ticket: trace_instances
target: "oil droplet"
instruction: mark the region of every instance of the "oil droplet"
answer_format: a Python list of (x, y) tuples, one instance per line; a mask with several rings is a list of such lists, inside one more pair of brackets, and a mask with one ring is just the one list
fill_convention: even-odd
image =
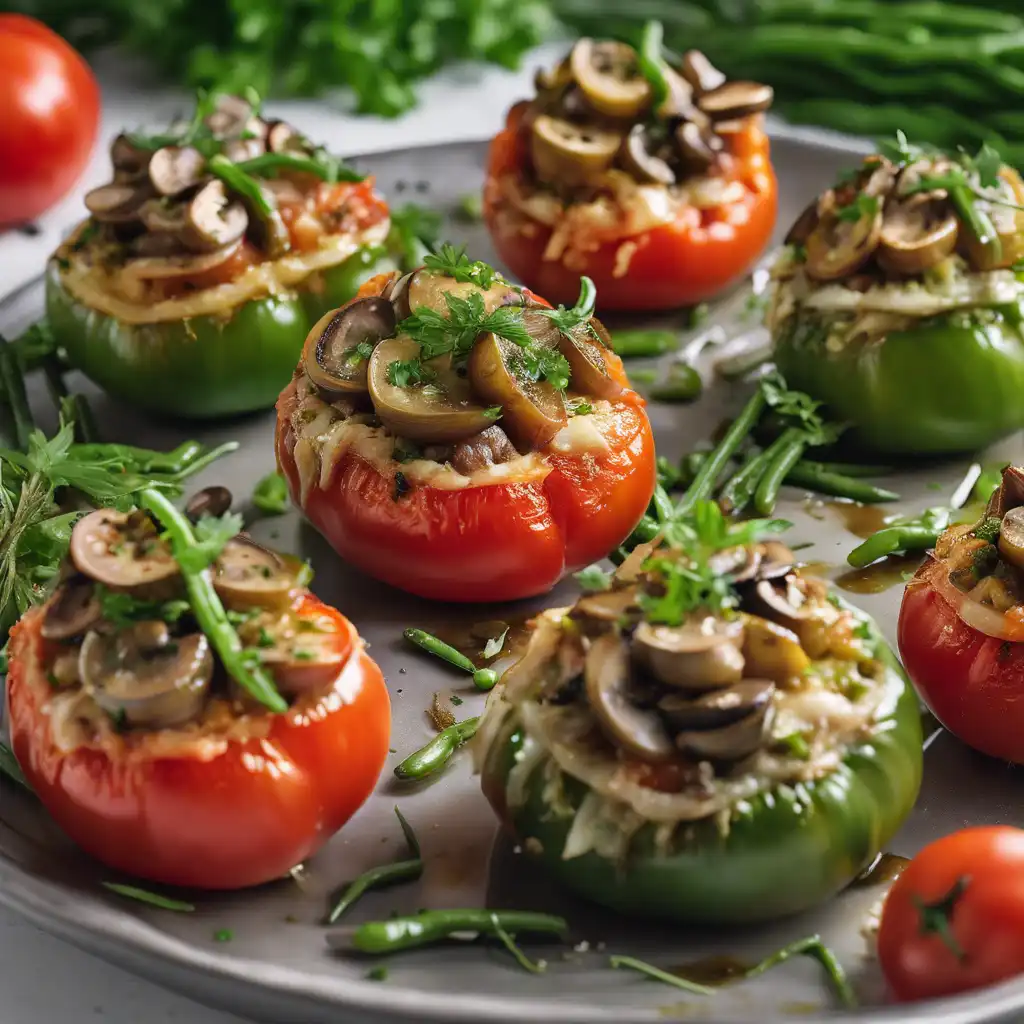
[(884, 527), (887, 522), (887, 515), (882, 508), (872, 505), (864, 505), (852, 502), (835, 501), (826, 503), (826, 507), (836, 514), (843, 524), (847, 531), (861, 538), (866, 538)]
[(844, 590), (860, 594), (877, 594), (896, 586), (901, 586), (909, 580), (920, 564), (922, 556), (909, 554), (888, 556), (864, 568), (854, 569), (842, 574), (834, 580), (835, 585)]
[(853, 880), (850, 888), (862, 888), (891, 883), (897, 879), (909, 863), (909, 858), (884, 852), (878, 855), (869, 867)]
[(699, 984), (711, 986), (721, 986), (745, 976), (751, 965), (729, 955), (713, 955), (669, 969), (671, 973), (685, 980)]

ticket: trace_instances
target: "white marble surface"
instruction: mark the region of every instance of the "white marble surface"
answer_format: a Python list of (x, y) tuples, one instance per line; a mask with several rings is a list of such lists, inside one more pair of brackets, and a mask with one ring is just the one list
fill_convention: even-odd
[[(0, 908), (0, 1024), (143, 1024), (164, 1024), (175, 1021), (192, 1024), (242, 1024), (238, 1018), (207, 1009), (102, 962), (46, 934)], [(505, 109), (525, 92), (535, 66), (551, 58), (560, 48), (556, 45), (526, 61), (518, 74), (489, 68), (456, 68), (423, 85), (421, 106), (398, 121), (353, 117), (322, 103), (270, 103), (267, 108), (274, 116), (285, 117), (339, 154), (357, 154), (436, 142), (483, 138), (499, 127)], [(188, 106), (185, 95), (146, 88), (122, 66), (113, 63), (99, 68), (104, 100), (102, 129), (92, 162), (75, 191), (39, 221), (40, 234), (32, 238), (15, 232), (0, 235), (0, 294), (4, 294), (41, 272), (45, 257), (67, 229), (81, 216), (81, 193), (108, 179), (109, 167), (105, 142), (120, 128), (159, 123)]]

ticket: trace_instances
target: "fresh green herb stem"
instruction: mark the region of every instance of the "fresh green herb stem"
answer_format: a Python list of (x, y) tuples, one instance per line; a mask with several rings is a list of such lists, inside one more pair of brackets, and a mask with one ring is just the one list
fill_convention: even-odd
[(669, 88), (664, 69), (663, 40), (664, 31), (660, 21), (647, 21), (643, 29), (638, 57), (638, 64), (642, 75), (647, 79), (651, 93), (651, 106), (657, 110), (669, 96)]
[(411, 857), (401, 861), (369, 869), (346, 886), (333, 906), (328, 917), (328, 923), (333, 924), (369, 890), (416, 880), (422, 876), (423, 864), (419, 844), (411, 828), (396, 806), (395, 811), (408, 844)]
[(545, 972), (548, 964), (543, 960), (532, 961), (517, 944), (514, 936), (508, 933), (502, 925), (497, 913), (491, 913), (493, 933), (521, 967), (529, 973), (540, 974)]
[(290, 504), (287, 481), (279, 471), (272, 471), (259, 480), (253, 491), (252, 500), (257, 509), (267, 515), (281, 515), (288, 511)]
[(656, 484), (651, 503), (651, 509), (659, 523), (664, 523), (671, 519), (675, 514), (675, 505), (665, 488), (660, 484)]
[(162, 909), (176, 912), (187, 913), (194, 912), (196, 908), (194, 904), (164, 896), (132, 885), (105, 881), (101, 883), (103, 887), (119, 895)]
[(4, 339), (0, 336), (0, 404), (6, 405), (10, 412), (13, 423), (15, 443), (18, 448), (25, 451), (28, 447), (29, 440), (35, 425), (28, 403), (23, 374), (14, 350)]
[(609, 959), (609, 965), (614, 969), (629, 969), (655, 980), (696, 995), (711, 996), (717, 992), (714, 988), (694, 982), (666, 971), (642, 960), (633, 957), (613, 955)]
[(481, 721), (477, 716), (456, 723), (440, 732), (426, 744), (408, 756), (393, 771), (397, 778), (404, 781), (418, 781), (436, 773), (446, 765), (457, 749), (474, 736)]
[(710, 453), (678, 504), (677, 511), (683, 513), (693, 508), (696, 502), (707, 499), (711, 494), (720, 474), (739, 449), (759, 419), (766, 405), (766, 398), (760, 387), (750, 399), (733, 422), (720, 442)]
[[(271, 676), (257, 659), (244, 651), (237, 633), (230, 623), (213, 585), (209, 569), (190, 570), (183, 564), (181, 568), (187, 594), (198, 624), (219, 656), (228, 674), (250, 695), (273, 712), (284, 713), (289, 705), (278, 692)], [(175, 557), (181, 563), (187, 551), (196, 547), (196, 538), (189, 520), (158, 490), (148, 487), (140, 494), (140, 504), (152, 513), (169, 537)]]
[(264, 153), (259, 156), (236, 164), (243, 172), (260, 177), (282, 170), (311, 174), (330, 183), (341, 181), (355, 183), (363, 181), (365, 177), (352, 169), (339, 160), (322, 161), (308, 156), (284, 153)]
[(498, 927), (509, 934), (548, 934), (563, 936), (568, 932), (567, 922), (562, 918), (547, 914), (519, 911), (501, 911), (474, 908), (428, 910), (417, 914), (383, 921), (372, 921), (350, 928), (340, 928), (328, 933), (328, 943), (334, 948), (376, 955), (391, 953), (432, 944), (461, 934), (496, 935)]

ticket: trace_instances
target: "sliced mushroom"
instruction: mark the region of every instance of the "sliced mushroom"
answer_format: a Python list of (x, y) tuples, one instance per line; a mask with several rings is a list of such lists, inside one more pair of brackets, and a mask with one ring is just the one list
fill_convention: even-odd
[(63, 640), (82, 635), (94, 626), (101, 618), (100, 605), (95, 596), (95, 586), (92, 580), (77, 575), (62, 584), (48, 602), (41, 627), (42, 636), (49, 640)]
[(669, 163), (653, 151), (657, 148), (653, 143), (646, 125), (640, 122), (632, 127), (622, 144), (621, 157), (623, 165), (640, 182), (651, 182), (669, 185), (676, 183), (676, 175)]
[(770, 679), (781, 685), (800, 677), (811, 663), (796, 634), (791, 630), (759, 616), (745, 616), (743, 651), (748, 673), (755, 677)]
[(685, 78), (699, 95), (710, 92), (724, 85), (726, 81), (726, 75), (714, 66), (702, 52), (697, 50), (689, 50), (684, 55), (682, 65), (682, 73)]
[(688, 168), (701, 171), (712, 165), (723, 147), (722, 141), (716, 134), (705, 131), (694, 121), (687, 120), (679, 123), (674, 131), (674, 139), (680, 157)]
[(664, 75), (668, 89), (668, 94), (656, 113), (662, 118), (681, 118), (694, 121), (702, 128), (708, 127), (710, 120), (695, 104), (693, 86), (684, 78), (666, 65)]
[(883, 220), (883, 204), (875, 197), (873, 209), (869, 203), (864, 213), (853, 221), (842, 219), (835, 211), (823, 217), (807, 239), (805, 270), (810, 277), (820, 281), (833, 281), (849, 276), (862, 267), (874, 253), (881, 235)]
[(762, 559), (755, 577), (760, 580), (776, 579), (786, 575), (792, 571), (795, 563), (795, 556), (791, 549), (785, 544), (779, 541), (767, 540), (758, 545), (762, 553)]
[(239, 632), (244, 644), (256, 650), (261, 662), (271, 671), (280, 690), (285, 694), (291, 696), (327, 687), (336, 680), (344, 666), (352, 647), (351, 631), (340, 630), (337, 621), (326, 616), (314, 620), (289, 610), (282, 613), (270, 613), (257, 616), (241, 626)]
[(297, 585), (297, 562), (263, 547), (248, 537), (240, 535), (228, 542), (213, 566), (213, 585), (225, 605), (234, 609), (247, 609), (255, 607), (278, 608), (291, 604)]
[(109, 184), (90, 190), (86, 195), (84, 201), (87, 208), (93, 217), (101, 223), (126, 224), (139, 220), (141, 210), (151, 194), (148, 189), (126, 184)]
[(147, 256), (127, 261), (122, 271), (128, 276), (144, 280), (163, 280), (196, 276), (220, 266), (235, 255), (238, 250), (241, 241), (240, 239), (224, 247), (207, 253), (187, 253), (179, 255), (157, 256)]
[(563, 394), (546, 381), (534, 380), (524, 361), (524, 349), (516, 343), (492, 333), (487, 333), (480, 336), (474, 345), (469, 360), (469, 376), (474, 392), (487, 402), (502, 407), (502, 426), (519, 446), (529, 450), (543, 448), (568, 421)]
[(205, 516), (219, 517), (229, 512), (233, 503), (233, 495), (227, 487), (220, 485), (213, 485), (202, 489), (191, 496), (186, 504), (185, 511), (186, 515), (193, 523)]
[(993, 517), (1001, 519), (1012, 509), (1024, 504), (1024, 468), (1011, 466), (1004, 469), (1000, 485), (990, 499), (986, 509), (986, 517)]
[(198, 149), (190, 146), (164, 146), (153, 154), (148, 167), (149, 178), (154, 188), (160, 195), (175, 196), (199, 184), (205, 175), (206, 159)]
[(374, 348), (381, 340), (394, 334), (396, 323), (393, 305), (379, 295), (355, 301), (339, 310), (326, 313), (308, 333), (303, 350), (303, 366), (309, 380), (329, 399), (342, 395), (365, 394), (368, 388), (367, 375), (370, 360), (366, 347)]
[(776, 689), (775, 683), (767, 680), (745, 679), (729, 687), (708, 693), (695, 699), (672, 693), (660, 699), (657, 705), (674, 727), (686, 730), (701, 730), (718, 728), (740, 720), (748, 715), (764, 711), (771, 702)]
[(519, 453), (500, 426), (496, 424), (456, 445), (450, 459), (452, 466), (458, 473), (468, 476), (478, 471), (519, 458)]
[(258, 205), (247, 199), (243, 200), (250, 217), (250, 223), (255, 232), (260, 247), (272, 258), (276, 258), (289, 250), (291, 245), (290, 233), (279, 211), (275, 192), (261, 183), (260, 190), (266, 205)]
[(681, 751), (689, 756), (714, 762), (731, 762), (740, 760), (752, 754), (762, 745), (773, 717), (772, 705), (768, 704), (763, 710), (754, 712), (739, 721), (717, 729), (681, 732), (676, 737), (676, 744)]
[(689, 620), (678, 626), (653, 625), (646, 622), (640, 623), (632, 637), (632, 649), (635, 660), (666, 685), (694, 692), (708, 691), (736, 683), (742, 678), (745, 662), (740, 650), (744, 631), (742, 622), (738, 620), (727, 621), (711, 616)]
[(635, 118), (650, 104), (651, 95), (650, 86), (639, 70), (637, 54), (633, 47), (618, 41), (598, 41), (582, 37), (574, 46), (569, 59), (573, 77), (592, 107), (600, 113), (617, 118)]
[(135, 177), (144, 173), (147, 167), (153, 151), (136, 145), (131, 140), (126, 134), (120, 133), (113, 141), (111, 145), (111, 159), (114, 169), (129, 177)]
[(657, 711), (637, 707), (630, 698), (631, 682), (629, 650), (623, 639), (615, 632), (604, 634), (594, 639), (586, 656), (584, 674), (585, 689), (589, 705), (603, 732), (612, 743), (643, 761), (658, 762), (670, 760), (674, 754), (673, 743)]
[(534, 77), (535, 88), (541, 92), (551, 92), (561, 90), (572, 84), (574, 80), (573, 71), (568, 56), (551, 69), (543, 68), (538, 68)]
[(531, 128), (531, 154), (534, 170), (541, 179), (556, 185), (578, 186), (596, 181), (611, 167), (622, 141), (622, 134), (542, 114), (535, 119)]
[(72, 530), (69, 552), (76, 569), (92, 580), (113, 588), (128, 590), (152, 586), (178, 576), (180, 571), (168, 545), (161, 538), (149, 517), (142, 513), (124, 513), (109, 509), (97, 509), (80, 519)]
[(220, 138), (239, 137), (248, 134), (262, 138), (265, 132), (265, 125), (260, 118), (256, 117), (249, 101), (237, 95), (222, 94), (217, 97), (216, 110), (206, 118), (206, 125), (214, 135)]
[(225, 143), (222, 151), (224, 156), (233, 163), (242, 163), (260, 156), (266, 152), (266, 145), (261, 137), (250, 137), (231, 140)]
[(570, 365), (571, 386), (575, 391), (598, 398), (612, 400), (622, 394), (623, 386), (610, 373), (608, 361), (610, 346), (604, 339), (608, 337), (607, 331), (595, 317), (586, 324), (581, 325), (570, 332), (558, 332), (557, 346)]
[(806, 207), (788, 231), (784, 239), (785, 245), (805, 245), (819, 223), (819, 200), (816, 198)]
[(143, 204), (139, 212), (143, 224), (147, 231), (159, 233), (171, 233), (175, 235), (185, 231), (188, 226), (188, 204), (184, 202), (177, 202), (166, 197), (150, 199)]
[(743, 81), (730, 81), (700, 95), (697, 102), (700, 109), (714, 120), (728, 120), (747, 116), (767, 110), (772, 104), (774, 95), (772, 87), (766, 84)]
[(186, 226), (181, 238), (189, 247), (201, 251), (215, 250), (239, 240), (245, 233), (249, 219), (244, 205), (237, 201), (229, 201), (223, 182), (218, 179), (207, 182), (186, 206)]
[(756, 584), (750, 606), (757, 614), (792, 630), (799, 635), (802, 626), (810, 619), (817, 617), (818, 613), (814, 606), (806, 603), (801, 594), (794, 601), (791, 589), (784, 582), (782, 586), (777, 585), (777, 581), (763, 579)]
[(440, 273), (421, 268), (396, 280), (388, 295), (395, 308), (395, 314), (399, 320), (406, 319), (414, 310), (425, 307), (447, 315), (448, 309), (446, 294), (464, 300), (475, 292), (482, 294), (485, 311), (489, 313), (502, 306), (522, 304), (522, 292), (503, 280), (495, 280), (487, 290), (470, 281), (461, 282)]
[[(1010, 267), (1024, 257), (1024, 210), (992, 202), (986, 209), (996, 233), (996, 238), (983, 243), (967, 227), (959, 233), (961, 244), (972, 267), (982, 272)], [(1007, 202), (1020, 206), (1024, 205), (1024, 183), (1016, 169), (1005, 166), (999, 172), (1000, 185), (990, 191)]]
[(1019, 506), (1009, 510), (1002, 520), (998, 542), (998, 548), (1001, 555), (1005, 560), (1018, 569), (1024, 569), (1024, 507)]
[(206, 635), (198, 633), (171, 640), (166, 623), (147, 620), (115, 634), (88, 633), (82, 645), (79, 657), (79, 674), (85, 688), (101, 708), (130, 726), (155, 729), (178, 726), (192, 720), (201, 712), (213, 676), (214, 660)]
[(959, 229), (959, 222), (947, 200), (920, 193), (899, 202), (891, 202), (886, 206), (876, 257), (880, 265), (888, 272), (905, 275), (919, 274), (937, 265), (955, 250)]
[(398, 387), (390, 381), (391, 363), (410, 361), (419, 357), (419, 344), (405, 335), (379, 342), (371, 357), (367, 375), (367, 383), (376, 414), (394, 435), (419, 442), (440, 444), (460, 441), (478, 434), (493, 424), (493, 417), (476, 399), (467, 380), (452, 369), (450, 355), (426, 363), (426, 369), (433, 375), (429, 383)]
[(605, 591), (600, 591), (583, 595), (576, 603), (569, 614), (575, 619), (586, 618), (601, 623), (617, 623), (638, 610), (638, 590), (634, 585)]
[(266, 141), (266, 148), (272, 153), (282, 153), (302, 148), (303, 137), (293, 126), (282, 120), (268, 122)]

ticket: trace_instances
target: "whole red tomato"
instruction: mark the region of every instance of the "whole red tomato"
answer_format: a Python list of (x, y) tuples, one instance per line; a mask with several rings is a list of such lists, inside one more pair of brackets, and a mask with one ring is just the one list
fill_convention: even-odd
[(895, 997), (901, 1001), (936, 998), (983, 987), (1024, 973), (1024, 830), (997, 826), (967, 829), (945, 837), (929, 845), (916, 856), (891, 889), (884, 904), (878, 936), (878, 952), (883, 973)]
[(298, 608), (299, 614), (314, 620), (328, 615), (338, 623), (338, 642), (348, 655), (334, 688), (312, 706), (298, 705), (283, 714), (269, 715), (248, 739), (228, 739), (209, 751), (174, 756), (153, 749), (158, 733), (127, 734), (119, 750), (82, 745), (67, 751), (56, 744), (50, 720), (46, 670), (49, 646), (41, 637), (42, 610), (30, 610), (11, 632), (7, 694), (12, 747), (27, 779), (53, 818), (81, 847), (111, 868), (164, 884), (210, 889), (236, 889), (276, 880), (319, 849), (360, 807), (372, 790), (387, 757), (390, 727), (390, 701), (380, 669), (366, 654), (354, 627), (343, 615), (309, 595)]
[[(656, 480), (653, 434), (640, 397), (629, 389), (613, 402), (614, 425), (605, 437), (609, 448), (600, 454), (541, 452), (545, 474), (526, 480), (448, 490), (418, 483), (396, 500), (396, 471), (383, 472), (348, 448), (337, 460), (324, 487), (316, 482), (303, 498), (294, 453), (297, 440), (290, 419), (298, 401), (299, 375), (286, 386), (277, 403), (276, 451), (279, 465), (287, 480), (293, 500), (347, 562), (395, 587), (429, 599), (463, 602), (492, 602), (514, 600), (548, 592), (565, 574), (604, 558), (629, 535), (648, 507)], [(380, 294), (391, 275), (379, 275), (362, 286), (359, 297)], [(608, 352), (609, 371), (628, 386), (621, 360)]]
[(940, 560), (928, 560), (907, 587), (901, 604), (897, 634), (900, 654), (909, 675), (923, 699), (944, 726), (965, 743), (987, 755), (1024, 764), (1024, 645), (991, 636), (964, 623), (951, 601), (964, 597), (943, 581), (949, 570)]
[[(769, 158), (769, 141), (759, 117), (748, 118), (742, 130), (729, 137), (729, 179), (743, 184), (742, 197), (709, 209), (681, 206), (674, 221), (634, 236), (605, 242), (570, 267), (560, 259), (543, 259), (552, 228), (507, 209), (499, 182), (503, 176), (520, 176), (527, 158), (521, 123), (523, 107), (511, 108), (506, 126), (491, 143), (484, 194), (484, 215), (497, 253), (515, 276), (553, 302), (572, 304), (579, 292), (581, 274), (594, 279), (600, 310), (659, 310), (694, 304), (713, 296), (738, 279), (764, 251), (774, 227), (777, 213), (777, 183)], [(627, 242), (636, 246), (624, 274), (617, 269), (620, 247)]]
[(97, 134), (101, 99), (98, 86), (86, 62), (69, 44), (38, 21), (18, 14), (0, 14), (0, 167), (0, 228), (30, 221), (44, 212), (69, 191), (87, 164)]

